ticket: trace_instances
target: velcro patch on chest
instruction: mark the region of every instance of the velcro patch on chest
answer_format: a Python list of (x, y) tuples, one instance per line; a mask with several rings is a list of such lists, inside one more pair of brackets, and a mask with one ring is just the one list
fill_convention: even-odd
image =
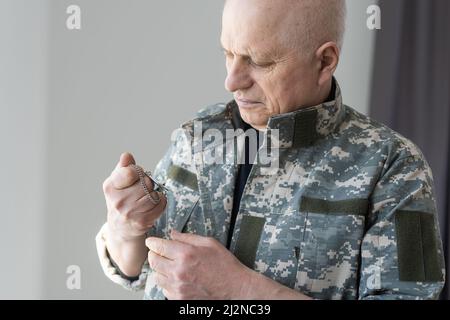
[(197, 177), (194, 173), (191, 172), (186, 169), (179, 166), (173, 165), (168, 170), (168, 178), (173, 180), (180, 184), (185, 186), (191, 189), (196, 191), (198, 190), (198, 186)]
[(367, 212), (369, 203), (367, 199), (349, 199), (334, 201), (312, 198), (303, 196), (301, 200), (300, 206), (300, 210), (305, 212), (340, 215), (344, 214), (361, 215), (365, 216)]

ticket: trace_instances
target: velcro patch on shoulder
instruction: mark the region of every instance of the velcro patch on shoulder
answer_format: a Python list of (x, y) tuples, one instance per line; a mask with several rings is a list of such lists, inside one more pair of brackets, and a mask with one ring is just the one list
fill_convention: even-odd
[(184, 168), (174, 165), (168, 169), (168, 178), (173, 180), (193, 190), (198, 191), (198, 187), (197, 176), (193, 173)]
[(415, 211), (397, 211), (395, 218), (395, 225), (397, 240), (399, 275), (400, 281), (422, 282), (439, 281), (443, 281), (442, 273), (439, 261), (439, 249), (436, 234), (434, 216), (430, 213)]
[(302, 196), (300, 206), (300, 210), (305, 212), (318, 213), (338, 215), (345, 215), (349, 214), (354, 215), (361, 215), (365, 216), (367, 212), (369, 203), (368, 199), (350, 199), (334, 201), (313, 198)]

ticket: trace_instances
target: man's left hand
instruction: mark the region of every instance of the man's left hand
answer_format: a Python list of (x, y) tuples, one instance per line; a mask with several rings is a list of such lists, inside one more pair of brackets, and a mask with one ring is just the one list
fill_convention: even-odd
[(172, 231), (170, 240), (151, 237), (146, 240), (146, 245), (149, 249), (148, 256), (149, 265), (153, 271), (152, 275), (157, 285), (163, 289), (163, 293), (169, 300), (176, 299), (188, 300), (199, 299), (246, 299), (246, 291), (251, 277), (252, 270), (243, 265), (240, 261), (221, 244), (217, 240), (192, 234), (186, 234)]

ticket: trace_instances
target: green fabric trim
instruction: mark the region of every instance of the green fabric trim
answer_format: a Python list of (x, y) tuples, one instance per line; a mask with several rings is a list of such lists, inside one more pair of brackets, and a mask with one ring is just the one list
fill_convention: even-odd
[(247, 215), (242, 217), (242, 221), (240, 227), (239, 237), (236, 246), (234, 254), (243, 264), (252, 269), (254, 268), (254, 264), (259, 243), (264, 226), (265, 222), (265, 218), (256, 217)]
[(318, 113), (317, 110), (310, 110), (312, 111), (303, 112), (296, 115), (295, 122), (293, 144), (293, 148), (307, 147), (313, 144), (317, 137), (318, 136), (316, 128), (317, 117)]
[(193, 190), (198, 191), (198, 187), (197, 176), (193, 173), (179, 166), (174, 165), (169, 168), (168, 173), (168, 178), (169, 178)]
[(436, 236), (435, 223), (433, 214), (416, 211), (397, 211), (395, 218), (395, 226), (397, 238), (397, 246), (399, 273), (399, 278), (401, 281), (422, 282), (444, 281), (439, 261), (439, 249)]
[(369, 203), (367, 199), (352, 199), (336, 201), (331, 201), (325, 200), (306, 197), (302, 196), (301, 200), (300, 209), (302, 211), (314, 213), (330, 214), (337, 215), (348, 215), (348, 214), (365, 216), (367, 212)]

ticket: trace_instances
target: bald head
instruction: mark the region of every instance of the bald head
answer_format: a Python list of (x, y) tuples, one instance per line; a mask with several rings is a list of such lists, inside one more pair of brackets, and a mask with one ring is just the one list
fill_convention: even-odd
[(308, 54), (312, 53), (323, 44), (327, 42), (335, 42), (339, 49), (342, 49), (345, 30), (346, 6), (345, 0), (227, 0), (225, 4), (224, 13), (224, 19), (232, 19), (242, 31), (246, 31), (246, 24), (252, 24), (253, 30), (258, 29), (265, 33), (258, 36), (268, 36), (268, 33), (272, 33), (276, 39), (280, 41), (285, 45), (299, 50), (303, 53)]
[(225, 83), (226, 89), (233, 93), (243, 120), (259, 130), (263, 130), (271, 117), (321, 103), (329, 96), (332, 85), (332, 78), (337, 66), (344, 33), (345, 7), (345, 0), (227, 0), (223, 14), (221, 41), (226, 58), (227, 76)]

